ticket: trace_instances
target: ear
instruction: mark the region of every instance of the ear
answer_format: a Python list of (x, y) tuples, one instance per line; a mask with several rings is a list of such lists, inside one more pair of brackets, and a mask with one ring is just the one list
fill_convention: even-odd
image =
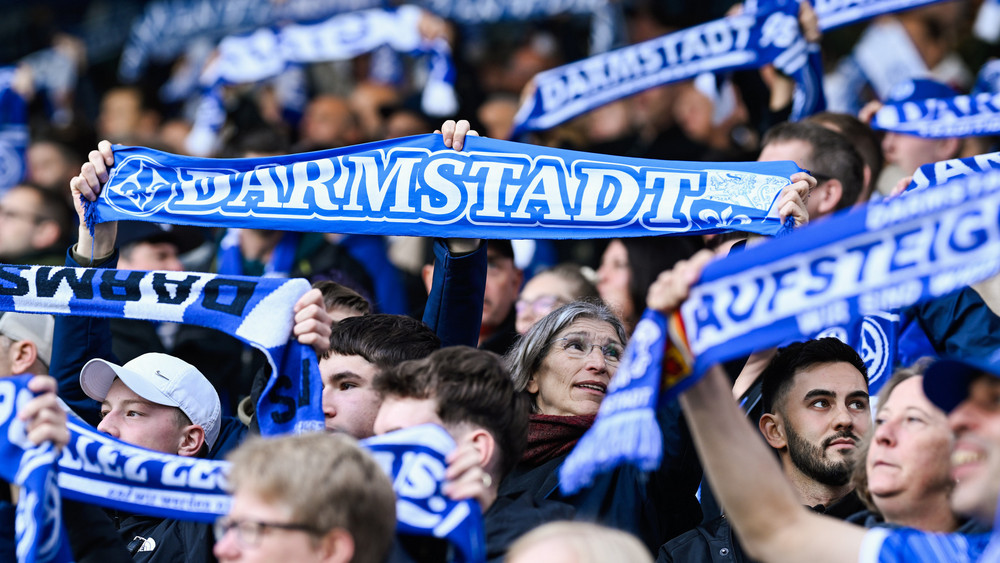
[(494, 465), (497, 446), (494, 437), (487, 430), (474, 425), (473, 429), (463, 436), (461, 441), (469, 443), (475, 448), (479, 455), (478, 461), (478, 465), (488, 471), (492, 469), (493, 463)]
[(434, 274), (434, 264), (425, 264), (421, 269), (421, 278), (424, 284), (426, 290), (429, 295), (432, 285)]
[(951, 137), (949, 138), (944, 138), (939, 140), (935, 154), (936, 160), (939, 161), (954, 158), (958, 155), (962, 145), (962, 139), (957, 137)]
[(539, 387), (536, 381), (534, 376), (531, 376), (528, 381), (526, 388), (526, 391), (531, 394), (535, 394), (539, 392)]
[(8, 351), (8, 355), (10, 359), (11, 374), (17, 375), (29, 373), (38, 358), (38, 354), (37, 347), (34, 342), (22, 340), (12, 343)]
[(340, 528), (334, 528), (320, 539), (320, 554), (323, 562), (332, 563), (349, 563), (353, 558), (355, 551), (355, 543), (353, 538), (347, 530)]
[(192, 424), (185, 427), (182, 434), (178, 449), (177, 455), (191, 457), (196, 457), (205, 441), (205, 434), (204, 430), (201, 426)]
[[(837, 207), (842, 197), (843, 189), (841, 182), (836, 179), (831, 179), (824, 183), (822, 187), (815, 191), (810, 197), (816, 197), (817, 195), (821, 198), (817, 207), (818, 214), (823, 215), (833, 212)], [(815, 193), (817, 190), (819, 193)]]
[(764, 413), (759, 420), (759, 428), (765, 439), (772, 448), (779, 450), (787, 446), (787, 442), (784, 429), (783, 422), (777, 415), (770, 413)]

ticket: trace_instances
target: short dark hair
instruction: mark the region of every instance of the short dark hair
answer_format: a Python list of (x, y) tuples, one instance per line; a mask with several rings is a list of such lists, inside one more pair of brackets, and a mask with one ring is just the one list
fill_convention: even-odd
[[(647, 294), (650, 287), (662, 272), (672, 269), (679, 261), (687, 259), (705, 246), (700, 236), (654, 236), (652, 237), (633, 237), (620, 239), (626, 249), (631, 273), (629, 284), (629, 292), (635, 316), (641, 315), (645, 307)], [(624, 320), (633, 324), (637, 322), (638, 318)]]
[(848, 208), (856, 203), (862, 191), (863, 183), (863, 161), (858, 151), (844, 135), (833, 131), (815, 122), (782, 122), (768, 130), (762, 142), (762, 147), (774, 142), (799, 140), (809, 144), (811, 148), (810, 162), (798, 164), (808, 167), (813, 176), (837, 179), (841, 184), (843, 192), (835, 210)]
[(350, 288), (335, 282), (327, 280), (313, 282), (312, 287), (320, 290), (323, 296), (325, 309), (329, 310), (335, 307), (342, 307), (350, 309), (357, 312), (361, 315), (368, 315), (371, 311), (371, 303), (357, 292)]
[(527, 396), (514, 390), (513, 383), (499, 356), (491, 352), (464, 346), (454, 346), (439, 350), (422, 359), (404, 362), (375, 377), (373, 387), (383, 398), (388, 397), (423, 399), (434, 398), (437, 404), (437, 414), (445, 424), (470, 423), (486, 429), (497, 442), (501, 454), (498, 466), (502, 476), (507, 474), (520, 459), (527, 440), (528, 412)]
[(811, 116), (806, 120), (822, 124), (827, 124), (849, 140), (871, 171), (870, 184), (874, 184), (880, 175), (884, 164), (884, 159), (879, 138), (875, 131), (868, 125), (853, 115), (833, 112), (821, 112)]
[(423, 358), (440, 348), (440, 339), (427, 325), (420, 321), (408, 316), (387, 314), (376, 314), (363, 316), (346, 318), (333, 328), (330, 338), (330, 347), (324, 357), (328, 357), (334, 353), (342, 355), (359, 355), (381, 371), (407, 360)]
[(760, 375), (762, 383), (761, 390), (763, 413), (774, 413), (774, 407), (785, 397), (796, 374), (815, 365), (827, 363), (848, 363), (858, 370), (864, 380), (867, 390), (867, 370), (862, 359), (854, 349), (836, 338), (828, 337), (793, 343), (778, 349), (775, 355)]

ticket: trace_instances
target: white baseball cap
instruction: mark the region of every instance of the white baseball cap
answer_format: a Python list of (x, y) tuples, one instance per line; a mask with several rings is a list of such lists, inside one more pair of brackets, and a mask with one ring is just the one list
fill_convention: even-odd
[(101, 359), (90, 360), (83, 368), (80, 375), (81, 388), (91, 398), (100, 402), (104, 401), (113, 382), (117, 377), (131, 390), (143, 398), (154, 403), (179, 408), (193, 423), (202, 427), (208, 447), (213, 447), (219, 435), (220, 429), (221, 403), (217, 392), (214, 387), (196, 367), (170, 355), (159, 353), (146, 353), (120, 366)]
[(30, 341), (34, 343), (38, 353), (38, 358), (47, 366), (51, 365), (52, 346), (54, 330), (54, 316), (45, 314), (34, 314), (14, 312), (2, 312), (0, 318), (0, 334), (9, 338), (13, 341)]

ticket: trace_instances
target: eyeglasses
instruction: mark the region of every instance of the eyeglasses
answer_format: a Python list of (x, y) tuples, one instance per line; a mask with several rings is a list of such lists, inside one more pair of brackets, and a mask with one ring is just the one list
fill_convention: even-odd
[(612, 342), (602, 345), (595, 344), (588, 338), (576, 336), (553, 339), (551, 343), (562, 342), (561, 349), (569, 356), (573, 358), (580, 359), (588, 357), (595, 348), (599, 348), (606, 363), (610, 365), (617, 365), (621, 359), (623, 351), (622, 345)]
[(525, 313), (530, 309), (537, 315), (545, 315), (561, 305), (565, 305), (567, 301), (558, 296), (550, 295), (543, 295), (533, 300), (519, 299), (515, 304), (515, 308), (518, 315)]
[(243, 547), (255, 548), (260, 545), (261, 539), (267, 529), (276, 529), (294, 531), (301, 531), (313, 535), (320, 535), (319, 531), (313, 527), (305, 524), (268, 522), (249, 520), (240, 520), (223, 517), (214, 522), (213, 530), (216, 541), (220, 541), (231, 530), (235, 530), (237, 540)]

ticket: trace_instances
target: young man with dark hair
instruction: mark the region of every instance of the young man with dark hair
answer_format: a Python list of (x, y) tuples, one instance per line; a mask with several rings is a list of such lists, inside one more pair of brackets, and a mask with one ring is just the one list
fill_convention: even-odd
[(72, 227), (71, 221), (72, 211), (61, 195), (32, 184), (22, 183), (13, 187), (0, 197), (0, 261), (11, 264), (62, 265), (67, 238)]
[(763, 148), (758, 158), (760, 162), (784, 160), (794, 161), (798, 166), (809, 171), (819, 182), (810, 192), (805, 202), (810, 221), (854, 205), (862, 193), (864, 181), (864, 163), (856, 148), (842, 135), (813, 122), (783, 122), (769, 129), (762, 141)]
[(363, 316), (371, 314), (371, 304), (367, 299), (352, 289), (336, 282), (326, 280), (313, 282), (313, 288), (320, 290), (323, 295), (324, 305), (331, 316), (335, 324), (348, 317)]
[(328, 431), (343, 432), (360, 439), (372, 436), (375, 419), (381, 400), (372, 387), (372, 381), (378, 374), (404, 361), (426, 357), (440, 347), (440, 340), (427, 325), (413, 318), (400, 315), (377, 314), (345, 318), (332, 329), (329, 350), (321, 357), (319, 366), (323, 384), (323, 407)]
[[(795, 343), (779, 349), (761, 375), (764, 412), (758, 423), (759, 430), (770, 447), (777, 452), (785, 477), (792, 486), (800, 503), (822, 513), (843, 519), (865, 508), (854, 494), (850, 478), (853, 467), (853, 455), (871, 425), (866, 370), (862, 360), (853, 349), (834, 337)], [(658, 561), (714, 561), (720, 545), (734, 554), (735, 561), (742, 557), (743, 547), (735, 541), (727, 517), (721, 516), (670, 541), (661, 548)]]

